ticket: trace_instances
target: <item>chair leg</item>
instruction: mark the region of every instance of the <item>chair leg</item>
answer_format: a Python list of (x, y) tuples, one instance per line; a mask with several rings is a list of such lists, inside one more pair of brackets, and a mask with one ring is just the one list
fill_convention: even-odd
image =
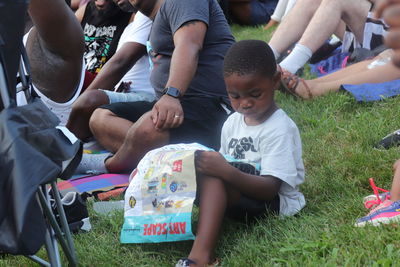
[[(38, 190), (38, 194), (41, 206), (44, 213), (48, 221), (49, 226), (52, 232), (54, 230), (53, 238), (55, 236), (58, 240), (69, 262), (69, 266), (76, 266), (77, 262), (75, 254), (75, 250), (73, 244), (72, 238), (66, 220), (65, 215), (59, 195), (55, 194), (56, 205), (59, 213), (61, 217), (64, 217), (64, 224), (62, 219), (61, 222), (64, 232), (63, 234), (50, 208), (50, 203), (47, 203), (45, 193), (48, 194), (44, 187)], [(47, 194), (47, 199), (49, 199), (48, 196)], [(58, 192), (57, 190), (53, 192)], [(56, 244), (57, 242), (54, 240)]]
[(51, 267), (50, 263), (49, 263), (46, 261), (35, 255), (26, 255), (26, 257), (39, 264), (42, 266), (49, 267)]
[(67, 244), (68, 249), (63, 252), (67, 254), (67, 251), (70, 255), (71, 260), (72, 258), (73, 265), (77, 265), (77, 258), (75, 253), (75, 249), (71, 233), (68, 224), (63, 206), (61, 202), (60, 194), (58, 193), (58, 189), (56, 183), (57, 182), (53, 182), (52, 181), (51, 186), (53, 192), (57, 192), (54, 197), (57, 205), (57, 210), (59, 214), (62, 228)]
[(45, 244), (46, 251), (48, 256), (49, 262), (47, 262), (39, 257), (32, 255), (27, 257), (40, 264), (44, 266), (48, 266), (57, 267), (61, 266), (60, 256), (58, 250), (58, 245), (51, 226), (49, 223), (49, 210), (50, 202), (49, 198), (45, 198), (42, 190), (46, 191), (44, 185), (38, 188), (37, 194), (37, 198), (43, 213), (47, 219), (46, 221)]

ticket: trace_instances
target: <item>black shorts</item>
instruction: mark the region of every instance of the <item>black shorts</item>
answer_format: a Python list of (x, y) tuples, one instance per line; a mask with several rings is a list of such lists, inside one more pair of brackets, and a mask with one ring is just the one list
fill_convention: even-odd
[[(177, 128), (170, 129), (170, 144), (183, 143), (191, 143), (196, 142), (211, 148), (218, 150), (220, 146), (220, 137), (223, 124), (228, 116), (228, 112), (220, 105), (222, 104), (227, 105), (226, 101), (220, 98), (196, 97), (185, 97), (180, 100), (184, 114), (184, 122)], [(152, 109), (155, 103), (156, 102), (142, 102), (124, 102), (101, 106), (101, 108), (108, 109), (119, 117), (135, 122), (144, 114)]]
[[(248, 196), (242, 194), (238, 202), (233, 206), (228, 208), (226, 212), (227, 216), (240, 221), (251, 221), (264, 215), (270, 213), (279, 214), (280, 207), (280, 203), (279, 194), (273, 200), (269, 201), (258, 200)], [(261, 173), (252, 165), (247, 163), (237, 162), (230, 162), (231, 165), (243, 172), (249, 174), (258, 175)]]
[(278, 194), (272, 201), (267, 201), (257, 200), (251, 197), (244, 195), (242, 195), (239, 201), (234, 206), (230, 207), (226, 210), (226, 216), (238, 221), (245, 222), (251, 222), (258, 218), (259, 218), (267, 214), (274, 214), (278, 215), (280, 208), (280, 200)]
[[(238, 202), (233, 206), (227, 208), (226, 212), (226, 216), (235, 220), (246, 223), (255, 221), (255, 219), (259, 218), (267, 214), (279, 214), (280, 208), (280, 199), (278, 194), (273, 200), (269, 201), (258, 200), (246, 195), (242, 194)], [(259, 171), (258, 171), (251, 165), (247, 163), (234, 162), (230, 162), (231, 165), (243, 172), (255, 175), (259, 175)], [(196, 193), (196, 198), (194, 203), (199, 206), (201, 194), (198, 189)]]

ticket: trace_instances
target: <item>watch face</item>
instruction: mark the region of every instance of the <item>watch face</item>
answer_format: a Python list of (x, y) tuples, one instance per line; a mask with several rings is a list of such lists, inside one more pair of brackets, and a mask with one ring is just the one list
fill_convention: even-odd
[(168, 87), (166, 93), (166, 94), (171, 96), (177, 98), (180, 96), (180, 92), (179, 89), (172, 87)]

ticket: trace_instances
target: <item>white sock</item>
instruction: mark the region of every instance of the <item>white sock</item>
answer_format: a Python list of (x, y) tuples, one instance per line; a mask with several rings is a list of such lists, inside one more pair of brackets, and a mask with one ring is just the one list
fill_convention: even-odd
[(275, 50), (272, 46), (270, 46), (271, 50), (272, 50), (275, 57), (275, 61), (276, 60), (280, 57), (280, 54), (277, 50), (276, 52), (276, 48)]
[(82, 159), (75, 172), (77, 174), (85, 174), (89, 173), (94, 174), (108, 173), (104, 163), (107, 158), (111, 156), (111, 153), (91, 154), (83, 153), (82, 158)]
[(295, 73), (302, 67), (303, 67), (306, 62), (310, 59), (312, 55), (312, 51), (307, 47), (303, 45), (299, 44), (296, 44), (296, 45), (292, 51), (279, 65), (284, 69), (294, 74)]

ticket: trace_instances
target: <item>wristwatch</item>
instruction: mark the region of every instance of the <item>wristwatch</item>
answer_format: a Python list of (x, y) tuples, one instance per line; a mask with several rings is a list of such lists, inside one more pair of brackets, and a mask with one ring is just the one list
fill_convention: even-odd
[(180, 98), (181, 96), (180, 90), (174, 87), (167, 87), (164, 92), (165, 92), (164, 94), (168, 95), (175, 98)]

